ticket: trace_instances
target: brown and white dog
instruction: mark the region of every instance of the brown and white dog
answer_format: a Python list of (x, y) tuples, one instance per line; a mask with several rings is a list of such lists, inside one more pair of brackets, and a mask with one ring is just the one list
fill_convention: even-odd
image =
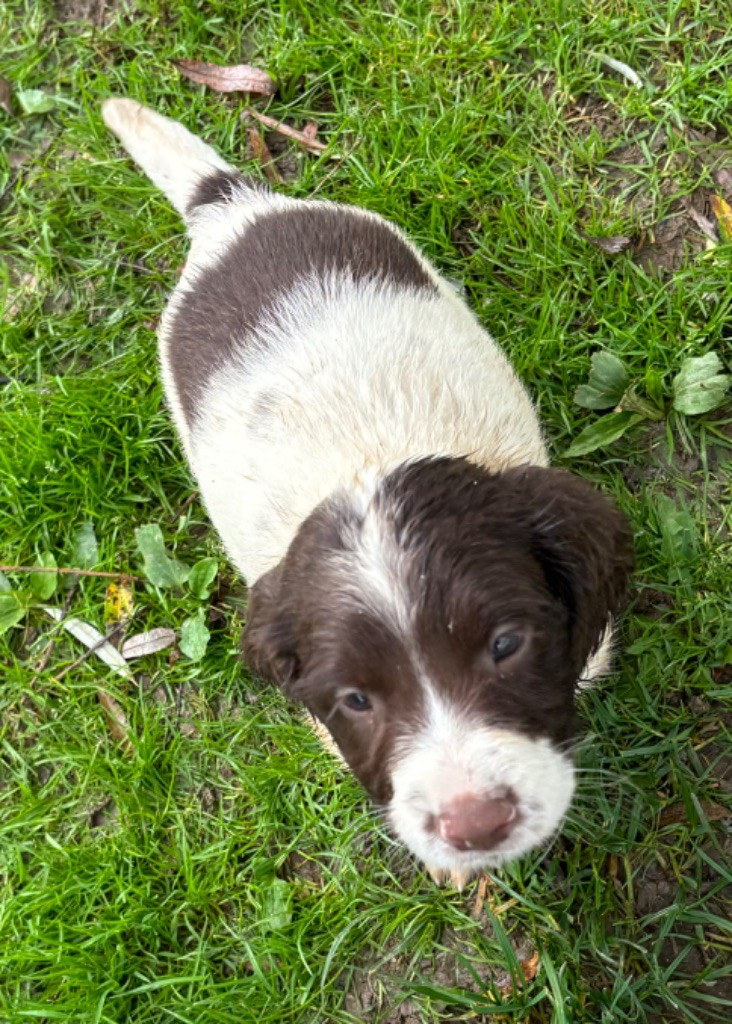
[(110, 99), (103, 106), (103, 118), (141, 168), (164, 191), (185, 220), (191, 240), (190, 257), (163, 317), (158, 339), (165, 392), (181, 440), (214, 526), (251, 589), (243, 650), (253, 668), (281, 685), (325, 725), (343, 758), (385, 813), (395, 833), (435, 876), (450, 875), (459, 884), (478, 869), (499, 865), (546, 841), (558, 828), (573, 796), (574, 776), (570, 747), (575, 728), (573, 697), (577, 684), (607, 669), (610, 621), (621, 606), (632, 562), (629, 528), (612, 503), (580, 479), (549, 466), (535, 409), (504, 355), (455, 292), (397, 229), (374, 214), (325, 202), (291, 200), (247, 179), (180, 125), (128, 99)]

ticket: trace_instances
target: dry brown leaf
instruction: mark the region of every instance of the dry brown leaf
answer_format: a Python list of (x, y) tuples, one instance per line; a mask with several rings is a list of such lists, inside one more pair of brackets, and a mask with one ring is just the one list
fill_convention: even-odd
[(508, 998), (514, 994), (516, 988), (520, 988), (525, 983), (529, 983), (534, 980), (538, 972), (540, 961), (540, 956), (537, 949), (528, 959), (519, 962), (523, 978), (523, 982), (518, 978), (514, 979), (508, 974), (500, 976), (496, 981), (496, 985), (500, 994), (503, 999)]
[(120, 652), (126, 660), (143, 657), (166, 649), (175, 643), (176, 636), (174, 630), (166, 627), (157, 627), (130, 637), (121, 645)]
[(12, 87), (9, 81), (2, 76), (0, 76), (0, 107), (12, 116), (13, 112), (11, 100), (12, 94)]
[(273, 184), (280, 184), (284, 183), (284, 179), (278, 168), (261, 132), (256, 128), (252, 127), (247, 129), (247, 135), (250, 147), (255, 158), (259, 163), (266, 178)]
[(297, 130), (269, 116), (249, 108), (245, 113), (245, 116), (252, 116), (266, 127), (298, 143), (309, 152), (319, 155), (327, 149), (326, 144), (316, 141), (312, 136), (312, 131), (307, 132)]
[(472, 911), (472, 916), (476, 921), (480, 916), (487, 893), (490, 880), (487, 874), (483, 873), (479, 879), (474, 903)]
[(240, 91), (265, 96), (272, 96), (276, 90), (276, 85), (273, 79), (265, 72), (248, 65), (222, 66), (201, 61), (189, 60), (181, 60), (174, 63), (183, 76), (194, 82), (207, 86), (215, 91), (224, 93)]
[(712, 205), (713, 211), (719, 223), (721, 233), (726, 241), (732, 241), (732, 206), (722, 197), (717, 195), (712, 197)]
[(110, 733), (113, 738), (118, 741), (124, 752), (131, 755), (135, 753), (135, 748), (129, 736), (127, 719), (121, 706), (107, 691), (99, 690), (97, 696), (107, 719)]
[(611, 254), (617, 254), (622, 252), (629, 248), (632, 243), (632, 239), (626, 236), (591, 236), (585, 233), (582, 229), (578, 227), (578, 232), (584, 240), (605, 252)]
[(318, 125), (314, 122), (311, 121), (306, 123), (302, 131), (302, 137), (311, 143), (317, 141)]
[(718, 243), (718, 235), (714, 223), (693, 207), (691, 202), (684, 204), (687, 213), (695, 223), (710, 244), (707, 248), (713, 248)]
[(540, 956), (537, 949), (528, 959), (521, 962), (520, 964), (523, 975), (526, 982), (530, 982), (534, 980), (538, 972), (540, 961)]

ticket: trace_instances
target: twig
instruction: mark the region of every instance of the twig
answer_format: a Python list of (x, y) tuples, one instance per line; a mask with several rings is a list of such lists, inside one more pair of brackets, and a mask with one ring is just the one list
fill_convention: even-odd
[(317, 141), (297, 130), (269, 116), (248, 107), (244, 112), (245, 116), (251, 116), (270, 129), (296, 142), (311, 153), (318, 155), (324, 152), (328, 148), (326, 144)]
[(174, 511), (167, 521), (169, 525), (175, 522), (198, 497), (199, 495), (198, 490), (195, 490), (187, 497), (178, 509)]
[(137, 582), (145, 582), (145, 579), (125, 572), (111, 572), (84, 570), (76, 568), (70, 568), (17, 565), (0, 565), (0, 571), (4, 572), (52, 572), (60, 574), (80, 576), (118, 579), (119, 578), (131, 580)]

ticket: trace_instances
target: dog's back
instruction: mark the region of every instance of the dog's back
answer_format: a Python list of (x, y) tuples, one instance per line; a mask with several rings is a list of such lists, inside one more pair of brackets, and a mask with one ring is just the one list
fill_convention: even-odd
[(409, 458), (431, 455), (463, 455), (493, 471), (523, 464), (547, 465), (546, 452), (533, 406), (503, 354), (456, 295), (394, 226), (366, 211), (323, 202), (296, 202), (251, 182), (180, 125), (129, 100), (114, 99), (104, 104), (104, 119), (155, 183), (164, 190), (186, 221), (192, 245), (186, 268), (166, 311), (160, 332), (161, 360), (168, 401), (211, 516), (233, 560), (251, 584), (281, 559), (302, 520), (327, 496), (343, 488), (361, 490), (367, 504), (377, 479)]

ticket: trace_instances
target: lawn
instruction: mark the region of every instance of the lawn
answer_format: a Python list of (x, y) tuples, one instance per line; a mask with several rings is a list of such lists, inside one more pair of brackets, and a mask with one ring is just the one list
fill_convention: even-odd
[[(729, 369), (732, 327), (732, 29), (724, 0), (438, 0), (139, 1), (6, 0), (0, 22), (0, 73), (10, 85), (0, 113), (0, 298), (0, 565), (81, 569), (110, 576), (6, 570), (0, 580), (0, 1020), (94, 1024), (505, 1021), (527, 1022), (720, 1022), (732, 1016), (730, 821), (732, 694), (731, 404), (721, 396), (704, 412), (680, 398), (694, 359), (714, 353)], [(613, 494), (634, 523), (638, 566), (614, 675), (579, 700), (584, 727), (578, 796), (563, 832), (550, 846), (457, 892), (437, 888), (387, 833), (355, 784), (320, 746), (297, 709), (247, 675), (237, 656), (247, 596), (206, 520), (163, 404), (156, 368), (155, 325), (187, 251), (181, 222), (103, 127), (98, 108), (109, 94), (131, 95), (187, 123), (248, 172), (262, 176), (242, 115), (248, 105), (300, 129), (311, 120), (328, 148), (318, 157), (268, 131), (286, 194), (356, 202), (398, 222), (466, 296), (486, 327), (502, 340), (540, 408), (554, 458)], [(153, 629), (175, 631), (176, 645), (129, 661), (126, 675), (110, 667), (56, 622), (48, 608), (113, 635), (114, 643)], [(175, 60), (254, 64), (280, 84), (273, 99), (214, 93), (181, 77)], [(566, 454), (587, 428), (612, 413), (619, 396), (594, 409), (574, 401), (598, 351), (614, 354), (624, 413), (594, 429), (623, 436), (581, 455)]]

